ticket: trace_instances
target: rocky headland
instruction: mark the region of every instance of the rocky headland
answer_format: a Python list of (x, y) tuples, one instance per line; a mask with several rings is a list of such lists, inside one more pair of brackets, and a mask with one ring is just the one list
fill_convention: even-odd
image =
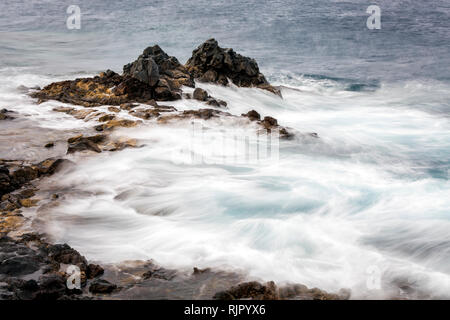
[[(29, 223), (33, 218), (23, 214), (25, 210), (45, 204), (58, 203), (60, 193), (51, 194), (47, 200), (36, 197), (39, 187), (39, 181), (56, 172), (65, 166), (77, 165), (63, 156), (36, 162), (17, 159), (1, 159), (0, 165), (0, 299), (219, 299), (223, 300), (244, 299), (349, 299), (350, 292), (345, 289), (334, 295), (316, 288), (310, 289), (300, 284), (278, 286), (274, 283), (248, 282), (244, 275), (217, 270), (195, 268), (192, 272), (165, 269), (152, 261), (125, 262), (119, 265), (100, 265), (90, 262), (78, 252), (66, 244), (53, 244), (47, 235), (36, 232)], [(261, 116), (255, 109), (236, 116), (227, 108), (227, 102), (213, 97), (205, 90), (197, 86), (204, 82), (225, 86), (232, 84), (241, 87), (257, 88), (282, 98), (280, 90), (269, 83), (261, 72), (255, 60), (238, 54), (232, 49), (221, 48), (215, 39), (210, 39), (194, 50), (191, 58), (183, 65), (174, 57), (169, 56), (157, 45), (149, 47), (134, 61), (124, 66), (122, 75), (108, 69), (97, 76), (51, 83), (42, 89), (31, 90), (30, 96), (36, 99), (37, 105), (52, 99), (72, 106), (55, 107), (52, 111), (65, 113), (75, 118), (94, 122), (89, 132), (75, 134), (67, 140), (67, 155), (79, 152), (94, 153), (117, 152), (123, 149), (141, 147), (138, 140), (117, 137), (110, 134), (115, 128), (132, 128), (154, 119), (157, 126), (186, 120), (237, 119), (240, 123), (256, 125), (261, 132), (278, 132), (281, 138), (290, 139), (296, 135), (291, 129), (281, 126), (276, 119), (267, 115)], [(173, 101), (181, 99), (192, 99), (200, 104), (200, 109), (179, 111), (174, 107), (160, 104), (160, 102)], [(81, 270), (81, 289), (69, 289), (66, 284), (70, 276), (66, 271), (69, 265), (76, 265)], [(0, 112), (0, 121), (11, 121), (15, 116), (5, 109)], [(54, 141), (50, 141), (41, 148), (54, 149)], [(192, 93), (182, 92), (184, 88), (196, 88)], [(107, 105), (107, 110), (99, 111), (98, 107)], [(118, 116), (125, 113), (127, 117)]]

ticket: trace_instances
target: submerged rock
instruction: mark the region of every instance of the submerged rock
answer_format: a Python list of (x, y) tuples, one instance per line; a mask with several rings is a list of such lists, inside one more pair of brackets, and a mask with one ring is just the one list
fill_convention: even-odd
[(261, 118), (260, 114), (256, 111), (254, 110), (252, 110), (245, 114), (242, 114), (241, 116), (249, 118), (250, 121), (259, 121)]
[(228, 105), (225, 101), (211, 97), (206, 91), (206, 90), (200, 88), (196, 88), (193, 93), (193, 98), (200, 101), (206, 102), (208, 105), (218, 107), (225, 107)]
[(236, 85), (242, 87), (258, 87), (262, 89), (267, 90), (281, 96), (280, 91), (274, 87), (270, 85), (264, 76), (260, 71), (257, 63), (254, 59), (243, 56), (237, 53), (232, 49), (226, 49), (219, 47), (218, 42), (214, 39), (209, 39), (193, 51), (192, 57), (186, 62), (186, 67), (196, 79), (202, 82), (210, 82), (225, 85), (229, 83), (229, 79)]
[(113, 284), (106, 280), (102, 279), (97, 279), (90, 285), (89, 290), (91, 293), (100, 294), (108, 294), (112, 292), (116, 289), (117, 289), (117, 285)]
[(0, 112), (0, 120), (4, 120), (13, 119), (15, 118), (7, 114), (12, 112), (6, 109), (1, 109)]
[(231, 300), (242, 299), (265, 300), (279, 300), (278, 289), (274, 282), (269, 282), (264, 285), (258, 282), (254, 281), (255, 282), (248, 282), (240, 284), (229, 289), (225, 291), (219, 292), (214, 295), (213, 299), (218, 300)]
[(53, 174), (65, 160), (61, 159), (55, 159), (51, 158), (36, 164), (29, 164), (23, 161), (0, 160), (0, 199), (4, 195), (22, 187), (25, 184), (43, 175)]

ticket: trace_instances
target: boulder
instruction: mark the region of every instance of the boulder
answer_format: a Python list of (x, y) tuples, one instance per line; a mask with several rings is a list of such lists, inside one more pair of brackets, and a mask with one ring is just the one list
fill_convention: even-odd
[(102, 279), (97, 279), (92, 282), (89, 288), (90, 293), (103, 294), (108, 294), (114, 291), (117, 287), (116, 285), (111, 283), (106, 280)]
[(254, 110), (252, 110), (245, 114), (242, 114), (243, 117), (245, 117), (249, 118), (250, 121), (259, 121), (261, 118), (260, 114), (256, 111)]
[(7, 114), (11, 112), (12, 111), (10, 111), (6, 109), (1, 109), (0, 112), (0, 120), (15, 119)]
[(200, 88), (196, 88), (193, 93), (193, 98), (200, 101), (206, 101), (209, 96), (207, 92), (204, 90)]
[(214, 39), (209, 39), (193, 51), (192, 57), (187, 62), (185, 66), (193, 76), (196, 79), (202, 82), (210, 82), (225, 85), (229, 83), (229, 79), (236, 85), (242, 87), (258, 87), (262, 89), (270, 91), (281, 96), (280, 91), (269, 84), (265, 77), (260, 71), (258, 65), (254, 59), (240, 55), (232, 49), (226, 49), (219, 47), (218, 42)]

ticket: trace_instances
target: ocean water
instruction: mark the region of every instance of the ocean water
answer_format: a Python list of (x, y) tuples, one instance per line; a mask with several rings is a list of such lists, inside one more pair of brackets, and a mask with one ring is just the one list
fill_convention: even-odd
[[(450, 293), (450, 7), (449, 1), (376, 1), (381, 9), (381, 30), (368, 30), (366, 24), (368, 3), (364, 1), (194, 1), (190, 3), (175, 1), (7, 1), (0, 2), (0, 105), (21, 114), (12, 126), (2, 123), (0, 158), (44, 156), (41, 146), (51, 138), (63, 143), (69, 130), (88, 130), (94, 124), (50, 111), (62, 103), (51, 101), (37, 106), (20, 86), (42, 86), (54, 81), (90, 75), (108, 68), (120, 72), (122, 66), (136, 58), (144, 48), (157, 43), (168, 53), (185, 63), (194, 48), (210, 37), (216, 38), (222, 47), (230, 47), (257, 60), (262, 71), (273, 84), (282, 85), (283, 100), (260, 90), (201, 84), (214, 96), (228, 102), (229, 112), (238, 115), (252, 109), (277, 118), (279, 123), (299, 132), (296, 139), (280, 142), (279, 159), (254, 163), (238, 161), (226, 163), (181, 163), (173, 157), (173, 149), (186, 147), (183, 140), (190, 123), (162, 126), (149, 121), (138, 128), (116, 132), (140, 140), (144, 147), (91, 156), (78, 154), (70, 157), (78, 164), (42, 182), (42, 191), (66, 190), (59, 206), (40, 211), (44, 227), (58, 241), (66, 241), (91, 259), (103, 262), (118, 262), (130, 259), (154, 259), (165, 266), (178, 268), (213, 267), (245, 272), (251, 278), (284, 282), (298, 282), (328, 290), (351, 288), (354, 298), (382, 298), (396, 296), (448, 298)], [(68, 30), (66, 8), (72, 4), (81, 6), (81, 30)], [(235, 129), (240, 123), (224, 120), (205, 124), (215, 137), (224, 129)], [(181, 100), (170, 104), (181, 110), (205, 107), (191, 101)], [(43, 133), (27, 138), (26, 129), (34, 127)], [(10, 148), (10, 138), (21, 142)], [(318, 133), (319, 139), (309, 136), (311, 132)]]

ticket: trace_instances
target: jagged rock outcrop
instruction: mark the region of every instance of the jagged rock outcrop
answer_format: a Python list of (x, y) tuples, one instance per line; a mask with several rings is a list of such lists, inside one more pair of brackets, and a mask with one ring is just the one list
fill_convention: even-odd
[(4, 160), (0, 159), (0, 199), (4, 195), (17, 189), (18, 189), (25, 184), (41, 176), (54, 173), (60, 165), (66, 161), (62, 159), (48, 159), (36, 164), (28, 164), (23, 161)]
[(167, 55), (158, 45), (146, 48), (137, 60), (124, 66), (123, 71), (124, 76), (130, 76), (139, 80), (153, 87), (155, 91), (155, 98), (162, 101), (179, 99), (181, 94), (181, 87), (184, 86), (194, 87), (194, 81), (187, 69), (182, 65), (179, 62), (175, 57)]
[[(238, 54), (232, 49), (224, 49), (219, 47), (216, 40), (210, 39), (196, 49), (186, 65), (182, 65), (176, 58), (167, 54), (157, 45), (146, 48), (136, 60), (124, 66), (122, 76), (110, 70), (90, 78), (82, 78), (52, 83), (43, 88), (30, 93), (31, 97), (38, 99), (38, 103), (54, 100), (86, 107), (95, 107), (103, 105), (113, 105), (117, 106), (129, 103), (137, 103), (150, 104), (155, 101), (170, 101), (180, 99), (182, 95), (182, 86), (195, 87), (194, 78), (200, 81), (217, 83), (227, 85), (230, 79), (235, 85), (243, 87), (257, 87), (281, 95), (278, 89), (270, 85), (260, 70), (255, 60)], [(225, 102), (210, 97), (206, 104), (217, 107), (226, 106)], [(0, 115), (0, 120), (12, 118), (2, 111)]]
[(0, 120), (3, 120), (14, 119), (14, 117), (7, 115), (12, 112), (4, 108), (0, 110)]
[(31, 97), (39, 99), (38, 103), (44, 102), (48, 100), (56, 100), (67, 103), (89, 107), (94, 107), (102, 105), (120, 105), (124, 103), (133, 102), (146, 103), (154, 98), (151, 86), (143, 82), (130, 76), (122, 76), (110, 70), (91, 78), (83, 78), (52, 83), (41, 90), (31, 93)]
[(225, 85), (229, 83), (229, 79), (236, 85), (242, 87), (256, 87), (270, 91), (278, 95), (281, 95), (278, 89), (270, 85), (264, 76), (260, 71), (257, 63), (254, 59), (243, 56), (237, 53), (232, 49), (228, 48), (226, 49), (219, 47), (218, 42), (214, 39), (209, 39), (193, 51), (192, 57), (187, 61), (186, 66), (189, 71), (196, 79), (202, 82), (210, 82)]

